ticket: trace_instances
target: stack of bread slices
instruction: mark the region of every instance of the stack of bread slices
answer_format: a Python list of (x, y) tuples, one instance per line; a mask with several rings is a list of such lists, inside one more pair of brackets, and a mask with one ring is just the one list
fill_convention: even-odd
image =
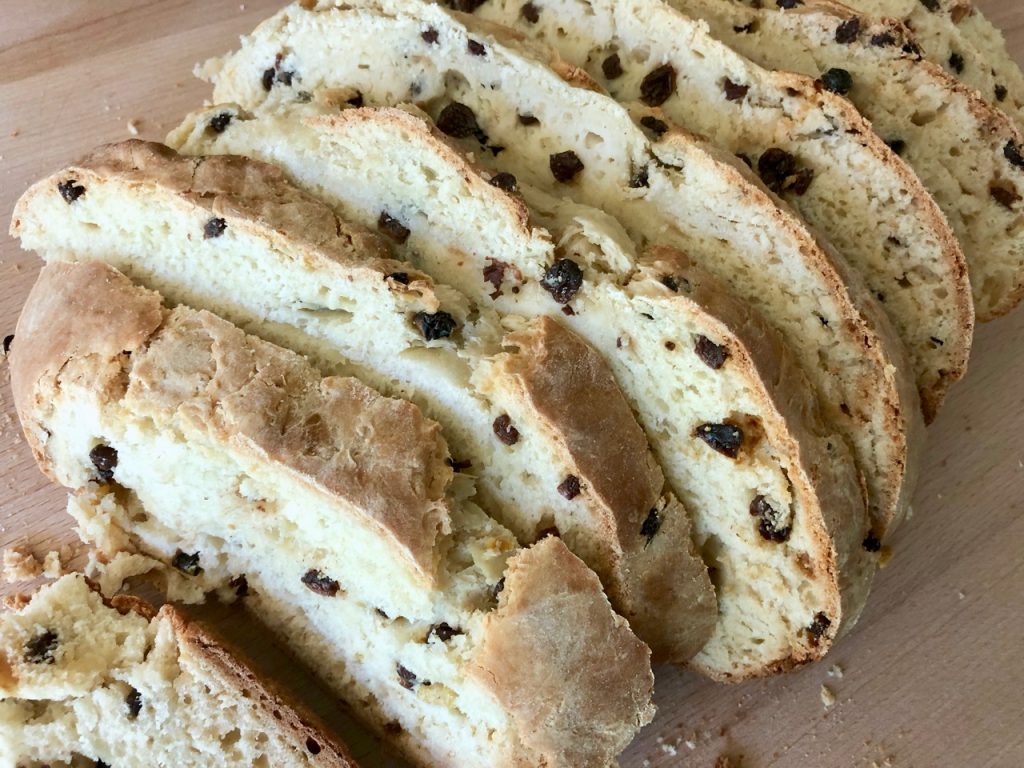
[[(966, 368), (975, 323), (1009, 312), (1024, 294), (1024, 82), (995, 29), (963, 2), (664, 0), (300, 0), (259, 25), (233, 53), (197, 68), (214, 93), (159, 145), (135, 140), (106, 146), (32, 186), (17, 204), (10, 231), (46, 262), (19, 321), (11, 359), (14, 400), (41, 470), (70, 490), (68, 512), (106, 562), (124, 553), (149, 557), (200, 593), (236, 598), (414, 765), (607, 767), (652, 717), (652, 658), (729, 682), (776, 674), (822, 658), (860, 616), (885, 542), (909, 510), (927, 425)], [(188, 700), (175, 679), (230, 653), (194, 654), (177, 613), (117, 612), (83, 581), (68, 579), (0, 621), (0, 728), (11, 729), (15, 764), (144, 764), (144, 740), (169, 727), (184, 763), (227, 739), (235, 764), (345, 765), (345, 752), (288, 706), (285, 726), (266, 716), (266, 691), (238, 664)], [(91, 612), (95, 643), (112, 651), (84, 670), (68, 624)], [(241, 731), (210, 714), (236, 693)], [(33, 724), (44, 709), (65, 726), (60, 739)], [(105, 698), (128, 695), (127, 713), (105, 714)], [(152, 708), (135, 707), (141, 685), (152, 691)]]

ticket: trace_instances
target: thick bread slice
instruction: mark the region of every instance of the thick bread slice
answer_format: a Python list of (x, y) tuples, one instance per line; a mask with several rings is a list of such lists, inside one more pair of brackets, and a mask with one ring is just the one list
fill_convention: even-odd
[(416, 0), (293, 4), (260, 25), (235, 54), (205, 66), (204, 73), (215, 81), (214, 101), (239, 103), (243, 108), (294, 104), (326, 89), (347, 89), (343, 95), (379, 105), (415, 99), (492, 169), (511, 173), (542, 188), (603, 209), (620, 219), (638, 243), (655, 242), (676, 247), (725, 283), (736, 296), (757, 308), (782, 333), (817, 389), (823, 413), (852, 444), (868, 484), (871, 509), (879, 536), (903, 516), (923, 442), (919, 404), (903, 352), (875, 302), (806, 230), (748, 175), (746, 167), (679, 131), (669, 131), (658, 142), (650, 143), (625, 110), (600, 92), (586, 73), (560, 62), (551, 50), (526, 48), (515, 43), (515, 34)]
[(976, 8), (971, 0), (842, 0), (844, 4), (862, 13), (900, 19), (910, 28), (921, 45), (926, 58), (969, 86), (979, 91), (983, 98), (1011, 116), (1019, 127), (1024, 127), (1024, 74), (1009, 52), (1003, 34)]
[[(553, 531), (600, 574), (615, 604), (662, 661), (684, 662), (695, 654), (709, 638), (717, 616), (712, 584), (693, 544), (687, 511), (665, 487), (665, 480), (630, 409), (601, 356), (569, 330), (546, 319), (498, 318), (495, 312), (432, 280), (407, 263), (384, 259), (384, 243), (335, 215), (326, 205), (288, 183), (276, 167), (238, 157), (185, 158), (160, 145), (131, 141), (106, 147), (29, 189), (16, 209), (12, 231), (48, 259), (96, 259), (110, 263), (174, 302), (213, 311), (252, 332), (309, 356), (324, 371), (353, 373), (382, 392), (408, 397), (441, 424), (459, 469), (477, 478), (481, 504), (528, 545)], [(458, 321), (446, 338), (429, 339), (415, 321), (422, 313), (440, 318), (443, 311)], [(641, 531), (653, 509), (663, 523), (663, 535), (654, 546)], [(68, 182), (85, 190), (69, 205), (59, 191)], [(375, 225), (389, 209), (349, 220)], [(213, 216), (221, 232), (215, 238), (200, 235)]]
[[(669, 0), (674, 7), (709, 21), (712, 33), (761, 65), (819, 77), (832, 67), (850, 72), (854, 85), (847, 95), (886, 142), (898, 149), (928, 188), (951, 223), (967, 259), (978, 320), (990, 320), (1011, 310), (1024, 296), (1024, 139), (1009, 117), (983, 100), (979, 94), (921, 57), (920, 50), (909, 31), (899, 22), (860, 15), (846, 6), (824, 0), (810, 0), (785, 13), (773, 6), (756, 9), (731, 0)], [(920, 278), (908, 272), (906, 279), (912, 284)]]
[[(292, 112), (251, 116), (224, 104), (192, 114), (167, 140), (189, 153), (242, 153), (279, 163), (292, 178), (353, 220), (371, 219), (383, 208), (394, 211), (411, 230), (405, 246), (421, 268), (457, 286), (484, 305), (527, 316), (553, 316), (579, 332), (604, 353), (635, 409), (671, 482), (693, 513), (697, 538), (717, 581), (720, 618), (712, 639), (694, 661), (696, 667), (721, 679), (737, 679), (787, 669), (823, 655), (835, 636), (853, 623), (867, 593), (873, 564), (861, 545), (868, 528), (853, 462), (841, 442), (817, 421), (812, 391), (785, 349), (750, 308), (738, 304), (678, 252), (656, 246), (638, 258), (626, 233), (607, 215), (581, 205), (559, 201), (520, 184), (533, 209), (450, 146), (423, 116), (391, 108), (365, 108), (305, 116)], [(542, 285), (547, 269), (560, 258), (581, 267), (582, 282), (567, 314)], [(701, 425), (725, 423), (742, 430), (742, 448), (734, 458), (719, 453), (695, 433)], [(751, 516), (751, 504), (761, 496), (772, 509), (767, 520)], [(662, 536), (655, 517), (649, 530), (653, 548)], [(210, 131), (211, 121), (222, 123), (230, 116), (224, 131)], [(649, 599), (659, 600), (662, 589), (654, 584)]]
[[(802, 193), (786, 192), (785, 197), (809, 223), (818, 228), (861, 275), (896, 327), (912, 362), (926, 419), (934, 418), (949, 386), (964, 374), (973, 334), (974, 313), (964, 257), (943, 214), (916, 176), (881, 140), (848, 101), (795, 74), (765, 70), (710, 36), (704, 23), (688, 18), (660, 0), (534, 0), (530, 14), (522, 13), (522, 0), (487, 0), (475, 12), (480, 17), (507, 24), (556, 48), (569, 63), (584, 69), (620, 101), (638, 101), (649, 67), (636, 64), (644, 60), (671, 65), (676, 73), (676, 89), (660, 107), (671, 122), (708, 137), (719, 147), (747, 158), (758, 168), (781, 149), (813, 174), (813, 180)], [(910, 272), (918, 278), (912, 284), (904, 278)]]
[[(437, 425), (424, 419), (414, 405), (383, 397), (354, 379), (323, 377), (300, 356), (253, 337), (205, 311), (162, 308), (159, 295), (140, 288), (105, 264), (91, 263), (46, 265), (19, 320), (20, 346), (12, 356), (12, 384), (20, 417), (45, 471), (73, 490), (70, 506), (84, 532), (99, 532), (162, 559), (212, 589), (244, 575), (250, 607), (375, 728), (390, 735), (422, 766), (608, 766), (652, 714), (649, 651), (610, 608), (596, 576), (554, 536), (520, 551), (512, 535), (455, 492)], [(560, 612), (565, 624), (552, 625), (553, 612)]]
[(72, 574), (37, 591), (24, 606), (0, 616), (0, 765), (67, 764), (88, 758), (88, 764), (130, 766), (162, 765), (234, 768), (238, 766), (355, 766), (344, 747), (323, 731), (313, 714), (278, 694), (208, 632), (168, 604), (158, 612), (138, 599), (119, 595), (108, 604), (81, 575)]

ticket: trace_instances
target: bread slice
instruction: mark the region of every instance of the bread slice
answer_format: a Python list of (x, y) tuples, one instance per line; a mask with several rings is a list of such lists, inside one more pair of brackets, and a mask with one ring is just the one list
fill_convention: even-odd
[[(868, 527), (853, 461), (840, 439), (828, 432), (816, 418), (812, 392), (784, 347), (750, 308), (737, 303), (678, 252), (655, 246), (638, 256), (621, 225), (599, 211), (550, 197), (524, 184), (496, 186), (497, 177), (470, 163), (435, 130), (423, 114), (385, 108), (247, 114), (223, 104), (192, 114), (167, 140), (189, 154), (242, 153), (280, 164), (290, 177), (352, 220), (373, 220), (381, 209), (396, 211), (411, 233), (404, 246), (418, 267), (459, 288), (482, 305), (532, 317), (556, 317), (603, 352), (639, 417), (671, 483), (692, 511), (698, 540), (717, 583), (720, 616), (714, 635), (692, 664), (719, 679), (737, 679), (782, 670), (822, 656), (837, 633), (852, 625), (867, 593), (874, 558), (861, 547)], [(567, 314), (543, 284), (551, 265), (569, 261), (580, 269), (582, 279)], [(731, 424), (746, 436), (734, 457), (715, 451), (697, 432), (704, 424)], [(767, 521), (750, 513), (759, 496), (773, 509)], [(227, 123), (222, 132), (208, 130), (212, 121)]]
[(1005, 39), (999, 29), (988, 20), (970, 0), (842, 0), (844, 4), (861, 13), (900, 19), (912, 30), (926, 58), (981, 94), (983, 98), (1011, 116), (1019, 128), (1024, 127), (1024, 76), (1008, 50)]
[(72, 574), (42, 588), (17, 609), (0, 615), (0, 763), (5, 766), (70, 764), (138, 766), (165, 765), (205, 767), (266, 766), (323, 766), (355, 768), (345, 748), (324, 731), (311, 713), (277, 693), (208, 632), (168, 604), (158, 612), (139, 599), (120, 595), (107, 603), (82, 575)]
[(650, 142), (621, 107), (601, 93), (583, 72), (562, 63), (547, 48), (536, 52), (515, 43), (514, 34), (415, 0), (339, 2), (293, 4), (261, 24), (236, 53), (205, 66), (203, 72), (215, 82), (214, 101), (239, 103), (243, 108), (295, 104), (327, 89), (343, 89), (347, 98), (374, 104), (393, 104), (413, 98), (435, 117), (446, 132), (458, 136), (489, 167), (545, 189), (603, 209), (620, 219), (634, 239), (676, 247), (728, 286), (735, 296), (757, 308), (784, 336), (817, 389), (824, 415), (852, 444), (868, 485), (871, 508), (879, 536), (903, 516), (921, 447), (919, 403), (901, 349), (878, 307), (859, 283), (748, 175), (746, 167), (677, 131), (668, 131), (658, 142)]
[[(642, 431), (602, 357), (575, 334), (547, 319), (502, 318), (405, 262), (388, 260), (385, 244), (290, 184), (276, 167), (238, 157), (190, 158), (151, 143), (130, 141), (101, 148), (86, 159), (32, 186), (16, 207), (12, 231), (48, 259), (94, 259), (108, 262), (172, 301), (211, 311), (258, 335), (309, 356), (322, 371), (352, 373), (385, 393), (409, 398), (441, 424), (459, 470), (476, 478), (481, 504), (527, 544), (554, 532), (599, 573), (615, 604), (662, 661), (685, 662), (707, 642), (717, 617), (713, 587), (693, 543), (687, 511), (669, 491)], [(361, 220), (407, 238), (410, 231), (383, 206)], [(652, 512), (663, 524), (656, 544), (641, 532)], [(70, 182), (86, 190), (69, 205), (59, 189)], [(448, 318), (444, 338), (430, 325), (432, 318)], [(211, 220), (219, 223), (217, 237), (199, 236)]]
[[(800, 167), (813, 173), (813, 180), (802, 193), (786, 192), (784, 196), (810, 224), (818, 228), (860, 274), (886, 311), (907, 348), (927, 421), (934, 418), (949, 386), (964, 374), (973, 333), (974, 315), (965, 259), (943, 214), (913, 172), (883, 143), (849, 102), (796, 74), (764, 70), (711, 36), (703, 23), (688, 18), (660, 0), (536, 0), (525, 15), (520, 0), (490, 0), (475, 11), (482, 18), (506, 24), (557, 49), (569, 63), (584, 69), (621, 102), (638, 101), (649, 67), (644, 61), (670, 64), (676, 73), (676, 89), (660, 107), (669, 121), (708, 138), (718, 146), (745, 158), (759, 169), (781, 150), (795, 158)], [(904, 279), (908, 272), (919, 277), (913, 284)]]
[(422, 766), (608, 766), (652, 715), (650, 651), (611, 609), (596, 576), (554, 536), (521, 550), (512, 535), (463, 498), (467, 489), (453, 485), (439, 428), (409, 403), (385, 398), (352, 378), (323, 377), (300, 356), (253, 337), (204, 310), (162, 308), (159, 295), (134, 285), (108, 265), (91, 262), (45, 266), (18, 324), (19, 343), (11, 358), (12, 386), (23, 427), (43, 470), (73, 491), (70, 508), (82, 529), (158, 557), (208, 587), (245, 584), (245, 603), (360, 714)]
[[(811, 0), (783, 13), (774, 6), (757, 9), (729, 0), (669, 0), (679, 10), (708, 20), (712, 33), (763, 66), (794, 71), (817, 77), (833, 68), (846, 70), (853, 80), (848, 97), (873, 124), (877, 133), (903, 156), (932, 193), (949, 220), (967, 258), (978, 320), (990, 320), (1009, 311), (1024, 297), (1024, 139), (1009, 117), (982, 99), (980, 95), (923, 58), (909, 31), (896, 20), (878, 20), (827, 0)], [(906, 279), (912, 284), (920, 278), (908, 272)]]

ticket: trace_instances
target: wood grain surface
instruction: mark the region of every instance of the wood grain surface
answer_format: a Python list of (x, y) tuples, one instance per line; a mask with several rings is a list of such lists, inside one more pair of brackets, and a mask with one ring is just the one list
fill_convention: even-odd
[[(910, 520), (896, 533), (890, 562), (880, 574), (863, 619), (823, 663), (780, 678), (732, 687), (718, 686), (687, 672), (659, 668), (657, 682), (658, 717), (627, 753), (622, 766), (711, 766), (723, 754), (746, 768), (889, 766), (896, 768), (1021, 768), (1024, 764), (1024, 392), (1024, 316), (1023, 310), (978, 330), (969, 376), (953, 392), (937, 423), (929, 430), (927, 459)], [(5, 226), (15, 200), (30, 183), (100, 143), (129, 137), (131, 120), (143, 137), (157, 139), (208, 96), (208, 86), (191, 77), (192, 64), (235, 46), (236, 38), (279, 7), (281, 1), (203, 2), (196, 0), (0, 0), (0, 219)], [(64, 508), (64, 494), (40, 475), (24, 442), (11, 405), (7, 367), (0, 365), (0, 548), (26, 542), (40, 555), (64, 542), (77, 542)], [(0, 336), (11, 332), (40, 263), (5, 234), (0, 245)], [(1024, 0), (975, 0), (1005, 30), (1018, 60), (1024, 59)], [(354, 735), (353, 750), (365, 766), (400, 766), (369, 737)], [(833, 707), (823, 705), (823, 685), (836, 696)]]

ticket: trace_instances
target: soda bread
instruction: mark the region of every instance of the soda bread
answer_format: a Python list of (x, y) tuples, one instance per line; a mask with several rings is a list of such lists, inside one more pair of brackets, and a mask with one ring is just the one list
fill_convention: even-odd
[(344, 747), (321, 730), (313, 715), (274, 691), (215, 638), (169, 604), (158, 611), (136, 598), (118, 596), (107, 603), (84, 577), (70, 574), (39, 590), (20, 608), (0, 615), (0, 764), (7, 766), (74, 764), (134, 766), (153, 765), (192, 767), (293, 766), (355, 768)]
[(584, 72), (560, 62), (552, 51), (519, 46), (515, 34), (416, 0), (292, 4), (260, 25), (235, 54), (203, 66), (203, 74), (215, 82), (214, 100), (253, 109), (305, 101), (322, 91), (343, 89), (346, 99), (389, 105), (413, 99), (433, 116), (442, 131), (459, 140), (486, 166), (555, 193), (603, 209), (619, 218), (635, 240), (674, 246), (727, 285), (735, 296), (757, 308), (781, 332), (816, 387), (822, 410), (832, 427), (850, 440), (867, 483), (876, 535), (882, 536), (904, 513), (923, 440), (919, 403), (900, 345), (874, 300), (836, 260), (748, 174), (746, 167), (679, 131), (667, 131), (658, 141), (649, 141), (624, 110), (602, 93)]
[(157, 557), (209, 587), (233, 585), (246, 604), (373, 726), (422, 766), (608, 766), (652, 714), (650, 652), (606, 602), (598, 578), (554, 536), (519, 550), (513, 536), (464, 498), (469, 489), (453, 483), (440, 430), (410, 403), (386, 398), (352, 378), (323, 377), (301, 357), (250, 335), (205, 311), (163, 308), (159, 294), (138, 287), (106, 264), (90, 263), (45, 265), (19, 321), (11, 364), (12, 390), (27, 438), (44, 472), (73, 490), (69, 506), (87, 538), (104, 531), (104, 539)]
[[(132, 141), (101, 148), (86, 159), (32, 186), (16, 207), (12, 232), (48, 259), (103, 259), (172, 301), (211, 311), (256, 334), (306, 355), (324, 371), (354, 374), (384, 393), (409, 398), (441, 424), (459, 471), (476, 478), (481, 504), (528, 544), (554, 532), (598, 572), (616, 605), (662, 661), (685, 662), (705, 644), (717, 619), (714, 594), (707, 572), (694, 547), (687, 511), (665, 487), (665, 480), (626, 401), (602, 357), (568, 329), (547, 319), (498, 318), (488, 299), (469, 299), (406, 263), (388, 259), (385, 244), (290, 184), (274, 166), (237, 157), (184, 158), (158, 144)], [(409, 237), (398, 208), (382, 203), (368, 215), (347, 219), (373, 226), (392, 213), (384, 232), (402, 231), (395, 248), (406, 249)], [(656, 543), (642, 531), (652, 513), (662, 523)], [(84, 190), (70, 205), (59, 190), (71, 182)], [(210, 221), (219, 222), (217, 237), (202, 236)], [(443, 336), (427, 324), (448, 318)]]
[[(924, 59), (909, 30), (896, 20), (871, 18), (830, 0), (809, 0), (783, 12), (774, 3), (752, 6), (731, 0), (669, 0), (675, 8), (708, 21), (712, 33), (761, 65), (821, 77), (830, 70), (842, 69), (852, 78), (847, 97), (872, 123), (877, 133), (897, 151), (917, 173), (945, 213), (966, 255), (978, 319), (988, 321), (1013, 309), (1024, 295), (1024, 139), (1008, 116), (994, 108), (975, 91)], [(920, 278), (908, 272), (906, 279), (912, 284)]]
[[(489, 0), (474, 11), (477, 16), (508, 25), (557, 49), (569, 63), (584, 69), (621, 102), (638, 101), (650, 67), (636, 66), (642, 58), (670, 65), (676, 73), (675, 90), (660, 107), (668, 119), (763, 168), (781, 150), (814, 176), (807, 189), (782, 194), (809, 223), (817, 227), (861, 275), (894, 324), (911, 358), (926, 419), (934, 418), (949, 386), (964, 374), (971, 344), (974, 315), (965, 259), (943, 214), (916, 176), (880, 139), (847, 100), (796, 74), (764, 70), (709, 35), (706, 25), (683, 15), (660, 0), (533, 0), (530, 14), (523, 14), (521, 0)], [(918, 278), (912, 283), (904, 279), (909, 272)]]
[(926, 58), (969, 86), (979, 91), (983, 98), (1011, 116), (1020, 128), (1024, 125), (1024, 76), (1008, 50), (1002, 33), (976, 8), (971, 0), (843, 0), (844, 4), (862, 13), (900, 19), (912, 30)]
[[(597, 210), (553, 198), (525, 185), (483, 170), (451, 146), (421, 113), (390, 108), (299, 110), (246, 114), (236, 106), (218, 105), (192, 114), (167, 140), (189, 154), (238, 153), (280, 164), (289, 177), (352, 220), (372, 220), (382, 208), (395, 212), (410, 232), (404, 246), (417, 266), (482, 304), (511, 314), (557, 318), (603, 352), (640, 419), (671, 483), (692, 511), (699, 544), (714, 575), (721, 614), (714, 635), (692, 664), (719, 679), (735, 680), (782, 670), (822, 656), (836, 635), (853, 623), (867, 593), (874, 558), (861, 544), (869, 535), (855, 469), (842, 443), (816, 420), (811, 390), (783, 346), (751, 309), (734, 301), (680, 253), (656, 246), (639, 256), (619, 223)], [(578, 272), (578, 282), (557, 285), (550, 282), (560, 269)], [(223, 131), (210, 131), (209, 124), (224, 114), (232, 116)], [(649, 531), (657, 544), (659, 518), (653, 517)]]

